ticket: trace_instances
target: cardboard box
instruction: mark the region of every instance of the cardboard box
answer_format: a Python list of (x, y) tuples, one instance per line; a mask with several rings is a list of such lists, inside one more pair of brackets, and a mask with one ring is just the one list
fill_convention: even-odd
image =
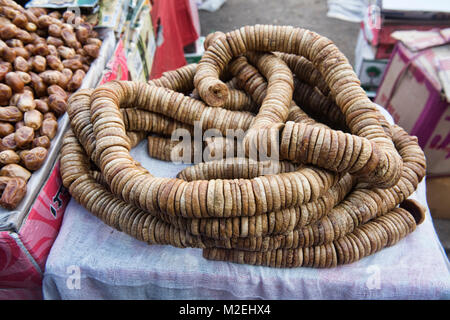
[(376, 51), (375, 55), (376, 59), (389, 59), (391, 55), (397, 41), (392, 35), (394, 32), (401, 31), (418, 30), (423, 31), (427, 31), (435, 29), (444, 29), (449, 27), (450, 23), (446, 22), (437, 23), (435, 22), (431, 24), (428, 21), (428, 25), (421, 21), (417, 22), (394, 22), (384, 21), (382, 28), (379, 30), (378, 35), (376, 39)]
[(145, 82), (149, 80), (150, 74), (152, 67), (154, 54), (156, 50), (156, 45), (151, 17), (150, 13), (151, 9), (151, 4), (147, 1), (142, 1), (135, 8), (133, 12), (129, 27), (130, 32), (127, 36), (126, 50), (127, 54), (128, 68), (131, 80), (136, 81), (141, 81)]
[[(418, 51), (413, 51), (400, 42), (396, 46), (375, 99), (376, 103), (384, 107), (391, 113), (395, 122), (407, 130), (410, 134), (418, 137), (419, 143), (427, 158), (427, 176), (432, 177), (450, 175), (450, 92), (444, 92), (444, 88), (448, 88), (448, 73), (450, 69), (450, 64), (445, 62), (450, 54), (450, 44), (424, 48)], [(435, 36), (446, 42), (439, 31)], [(430, 35), (425, 38), (429, 41)]]
[(120, 34), (123, 30), (122, 29), (128, 13), (128, 5), (129, 1), (125, 0), (99, 0), (98, 23), (96, 27), (109, 28), (113, 30), (116, 34)]
[(441, 177), (439, 178), (427, 178), (426, 182), (427, 188), (427, 200), (430, 211), (433, 218), (442, 219), (450, 219), (450, 198), (449, 194), (450, 190), (450, 177)]
[(206, 37), (202, 36), (195, 41), (195, 52), (190, 53), (186, 53), (184, 54), (186, 61), (187, 64), (198, 63), (203, 55), (205, 50), (204, 49), (204, 44), (205, 38)]
[(450, 8), (449, 3), (444, 3), (438, 0), (430, 0), (426, 1), (418, 0), (379, 0), (375, 6), (369, 6), (364, 15), (362, 23), (362, 27), (366, 38), (374, 49), (376, 59), (389, 59), (397, 41), (392, 35), (395, 31), (414, 30), (418, 30), (425, 31), (433, 29), (444, 29), (450, 27)]
[(362, 27), (359, 32), (359, 33), (355, 50), (355, 66), (354, 68), (357, 75), (361, 82), (361, 86), (366, 90), (368, 97), (374, 98), (376, 94), (376, 91), (380, 84), (388, 62), (388, 59), (377, 59), (375, 56), (376, 51), (374, 47), (372, 47), (366, 38)]
[(416, 20), (420, 19), (435, 20), (450, 20), (450, 4), (448, 1), (436, 0), (382, 0), (381, 3), (381, 12), (386, 18), (405, 19), (412, 19)]

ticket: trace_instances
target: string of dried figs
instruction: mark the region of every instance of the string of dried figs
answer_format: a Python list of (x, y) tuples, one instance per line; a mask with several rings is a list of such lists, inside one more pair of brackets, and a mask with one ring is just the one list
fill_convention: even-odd
[[(232, 58), (250, 51), (277, 51), (300, 55), (309, 60), (322, 75), (329, 87), (331, 96), (335, 97), (336, 102), (344, 114), (351, 132), (358, 137), (359, 143), (367, 140), (373, 142), (371, 151), (367, 150), (355, 166), (365, 168), (359, 174), (373, 184), (386, 187), (391, 186), (398, 180), (401, 170), (402, 162), (394, 147), (391, 139), (384, 131), (379, 121), (379, 113), (360, 86), (358, 79), (347, 59), (332, 42), (328, 39), (308, 30), (286, 26), (257, 25), (244, 27), (226, 34), (215, 36), (198, 65), (194, 80), (194, 84), (203, 100), (210, 105), (222, 106), (227, 96), (228, 88), (219, 78), (220, 73)], [(328, 159), (329, 169), (334, 169), (339, 159)], [(280, 129), (280, 123), (273, 122), (274, 130), (266, 129), (274, 132)], [(248, 139), (255, 139), (251, 129)], [(286, 119), (287, 111), (282, 115)], [(338, 143), (342, 148), (342, 142)]]
[[(76, 110), (80, 110), (82, 109), (78, 106), (74, 109)], [(406, 191), (405, 193), (405, 198), (409, 195)], [(226, 221), (227, 225), (230, 221)], [(348, 226), (344, 225), (345, 228), (348, 228), (346, 227)], [(208, 225), (208, 223), (205, 224)], [(235, 176), (238, 177), (240, 176)], [(375, 211), (377, 210), (376, 208)], [(288, 221), (290, 220), (289, 218)], [(211, 222), (210, 220), (209, 222)]]
[[(107, 224), (151, 244), (169, 244), (174, 246), (203, 248), (204, 258), (275, 267), (329, 267), (353, 262), (394, 244), (414, 230), (424, 220), (424, 208), (409, 198), (425, 175), (425, 157), (416, 140), (398, 126), (389, 124), (367, 97), (347, 60), (331, 41), (313, 32), (301, 28), (256, 25), (244, 27), (226, 34), (217, 32), (207, 37), (205, 55), (199, 63), (165, 73), (161, 78), (146, 83), (114, 81), (92, 90), (81, 90), (69, 98), (67, 110), (72, 128), (65, 136), (61, 153), (61, 171), (63, 182), (77, 201)], [(225, 137), (204, 141), (200, 149), (203, 153), (210, 145), (221, 156), (218, 160), (196, 164), (180, 172), (176, 178), (159, 178), (152, 175), (129, 155), (130, 149), (147, 136), (149, 155), (172, 161), (171, 153), (178, 147), (169, 137), (177, 128), (193, 133), (197, 124), (203, 132), (214, 128), (224, 135), (231, 129), (247, 132), (240, 144), (234, 145)], [(265, 161), (258, 155), (273, 149), (278, 157)], [(237, 158), (236, 148), (243, 146), (248, 150)], [(233, 158), (225, 157), (224, 149), (232, 151)], [(256, 159), (249, 150), (256, 147)]]
[[(1, 196), (0, 205), (9, 209), (16, 208), (26, 193), (26, 184), (32, 173), (40, 168), (45, 161), (51, 142), (58, 130), (57, 118), (66, 112), (68, 97), (80, 87), (90, 65), (97, 56), (102, 43), (92, 25), (85, 22), (83, 17), (75, 17), (73, 13), (48, 12), (46, 9), (36, 8), (25, 9), (11, 0), (0, 0), (0, 150), (3, 154), (0, 163), (0, 174), (19, 179), (23, 179), (22, 183), (10, 183)], [(19, 188), (14, 192), (13, 187)]]
[[(233, 253), (220, 259), (227, 259), (231, 261), (240, 262), (236, 257), (245, 258), (245, 263), (287, 267), (300, 266), (309, 266), (307, 257), (304, 263), (287, 263), (251, 262), (254, 256), (261, 256), (273, 254), (275, 245), (268, 243), (260, 238), (243, 238), (240, 245), (238, 239), (231, 239), (227, 242), (217, 241), (203, 237), (195, 236), (191, 233), (179, 230), (172, 224), (159, 220), (154, 216), (141, 211), (132, 205), (124, 203), (117, 199), (103, 186), (98, 184), (93, 176), (88, 170), (88, 164), (85, 152), (71, 131), (66, 137), (62, 152), (63, 156), (62, 162), (66, 167), (62, 169), (64, 181), (71, 180), (70, 189), (72, 195), (87, 208), (107, 223), (142, 240), (154, 244), (169, 244), (180, 247), (192, 246), (190, 247), (210, 248), (204, 251), (205, 257), (212, 259), (219, 259), (215, 252), (235, 252), (219, 248), (239, 248), (240, 254)], [(420, 223), (423, 218), (423, 211), (413, 202), (408, 200), (409, 209), (413, 214), (397, 209), (355, 229), (352, 233), (342, 237), (326, 245), (300, 246), (296, 247), (294, 243), (304, 242), (306, 238), (291, 237), (285, 246), (292, 249), (278, 250), (280, 262), (293, 254), (301, 256), (310, 253), (319, 252), (325, 248), (332, 251), (321, 258), (326, 260), (311, 266), (333, 266), (337, 264), (353, 262), (366, 255), (372, 254), (385, 246), (392, 245), (408, 233), (414, 230), (416, 224)], [(251, 247), (259, 248), (258, 252), (248, 252), (249, 243)], [(242, 253), (242, 243), (247, 243), (247, 248)], [(278, 248), (283, 240), (278, 240)], [(72, 175), (69, 179), (67, 174)], [(111, 202), (112, 206), (106, 204)], [(402, 136), (407, 136), (404, 132)]]
[[(312, 204), (303, 208), (304, 213), (300, 220), (298, 208), (292, 208), (295, 210), (284, 210), (277, 212), (270, 213), (269, 220), (275, 224), (273, 228), (274, 232), (283, 232), (283, 225), (289, 228), (297, 224), (297, 221), (302, 220), (299, 223), (307, 224), (303, 221), (308, 221), (310, 222), (319, 218), (322, 213), (326, 212), (325, 208), (332, 208), (330, 199), (330, 195), (324, 199), (318, 199), (318, 203), (310, 203)], [(75, 124), (74, 129), (80, 133), (79, 136), (84, 137), (82, 141), (91, 141), (85, 145), (88, 146), (95, 146), (92, 137), (92, 131), (89, 135), (89, 128), (93, 128), (89, 121), (89, 97), (85, 94), (93, 91), (91, 90), (85, 90), (72, 97), (73, 98), (68, 111), (72, 119), (72, 123)], [(283, 167), (283, 161), (280, 165), (280, 172), (290, 171), (296, 167), (286, 164), (285, 170)], [(258, 169), (259, 170), (263, 169), (261, 163), (252, 161), (251, 163), (253, 167)], [(198, 220), (192, 220), (186, 226), (195, 230), (195, 225)], [(343, 179), (346, 189), (352, 186), (348, 179)], [(253, 170), (248, 170), (252, 177), (258, 176)], [(215, 223), (219, 221), (210, 219), (206, 224)], [(315, 210), (307, 209), (312, 206), (323, 210)], [(244, 173), (247, 170), (245, 165), (240, 167)], [(227, 220), (225, 219), (221, 221), (230, 224), (232, 219)], [(282, 221), (291, 221), (291, 224), (287, 224)], [(308, 211), (315, 211), (310, 215), (308, 215)], [(245, 216), (243, 219), (244, 225), (247, 218)], [(233, 224), (239, 222), (234, 219)], [(251, 225), (253, 220), (249, 220)], [(72, 112), (76, 110), (76, 114)], [(235, 163), (231, 162), (231, 166)], [(257, 218), (261, 219), (261, 215)], [(257, 165), (253, 166), (253, 163)]]

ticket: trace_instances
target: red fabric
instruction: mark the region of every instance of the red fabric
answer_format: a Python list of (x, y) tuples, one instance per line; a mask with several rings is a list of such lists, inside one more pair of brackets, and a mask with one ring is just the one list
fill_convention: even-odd
[(152, 20), (155, 36), (158, 36), (158, 28), (162, 28), (162, 32), (163, 42), (156, 50), (150, 78), (152, 79), (160, 77), (163, 72), (175, 69), (185, 65), (186, 61), (184, 55), (184, 46), (196, 41), (199, 35), (197, 34), (190, 11), (189, 0), (154, 0), (151, 12)]
[(57, 162), (47, 181), (40, 192), (33, 205), (26, 220), (20, 230), (20, 237), (26, 249), (34, 259), (41, 269), (45, 270), (45, 264), (51, 248), (58, 234), (66, 207), (70, 200), (70, 193), (63, 187), (62, 180), (60, 173), (60, 163)]
[[(2, 231), (0, 234), (0, 289), (13, 288), (41, 288), (42, 277), (41, 270), (38, 270), (32, 262), (29, 257), (23, 249), (11, 235), (9, 231)], [(2, 295), (6, 295), (5, 291)]]
[(63, 187), (58, 162), (53, 169), (47, 181), (38, 195), (23, 224), (17, 232), (7, 231), (0, 232), (0, 300), (5, 299), (42, 299), (42, 273), (45, 268), (45, 264), (51, 248), (58, 234), (65, 209), (70, 199), (70, 193)]

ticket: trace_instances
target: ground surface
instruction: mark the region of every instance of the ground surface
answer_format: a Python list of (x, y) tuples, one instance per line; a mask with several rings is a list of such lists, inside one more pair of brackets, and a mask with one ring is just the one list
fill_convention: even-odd
[(352, 23), (326, 17), (327, 9), (327, 2), (324, 0), (284, 0), (280, 1), (268, 0), (227, 0), (219, 10), (215, 12), (200, 11), (201, 33), (205, 35), (215, 31), (220, 31), (227, 32), (241, 27), (245, 25), (263, 24), (290, 25), (309, 29), (318, 33), (331, 39), (348, 58), (351, 63), (353, 63), (354, 57), (354, 50), (359, 29), (359, 23)]
[[(245, 25), (264, 24), (289, 25), (305, 28), (312, 30), (331, 39), (347, 57), (352, 64), (354, 63), (354, 51), (359, 28), (359, 24), (326, 17), (328, 3), (324, 0), (284, 0), (280, 1), (268, 0), (227, 0), (223, 6), (216, 12), (199, 11), (201, 27), (201, 33), (205, 36), (210, 33), (216, 31), (220, 31), (227, 32), (241, 27)], [(436, 230), (447, 253), (450, 253), (450, 220), (434, 220)]]

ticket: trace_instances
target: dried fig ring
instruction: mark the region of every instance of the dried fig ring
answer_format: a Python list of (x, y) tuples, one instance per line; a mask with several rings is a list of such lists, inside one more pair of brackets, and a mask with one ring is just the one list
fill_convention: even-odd
[[(424, 216), (423, 211), (415, 204), (405, 200), (415, 189), (425, 173), (424, 155), (416, 140), (398, 127), (388, 125), (377, 115), (383, 130), (402, 158), (404, 168), (387, 177), (386, 173), (398, 164), (395, 157), (385, 152), (390, 146), (379, 134), (377, 124), (372, 124), (371, 108), (361, 103), (362, 94), (352, 86), (359, 85), (345, 65), (339, 63), (333, 73), (327, 74), (327, 68), (341, 58), (336, 52), (318, 49), (330, 48), (320, 37), (301, 29), (266, 26), (255, 26), (226, 34), (217, 33), (207, 41), (220, 44), (213, 50), (222, 57), (216, 61), (216, 70), (226, 82), (230, 74), (240, 74), (226, 85), (244, 91), (259, 105), (278, 100), (255, 117), (251, 114), (211, 107), (201, 101), (186, 97), (192, 87), (192, 76), (207, 77), (208, 73), (186, 67), (187, 72), (175, 70), (147, 85), (127, 82), (113, 82), (70, 98), (68, 111), (74, 133), (68, 133), (64, 140), (61, 161), (62, 180), (75, 198), (106, 223), (141, 240), (180, 247), (205, 248), (204, 257), (234, 262), (283, 267), (301, 266), (328, 267), (355, 261), (399, 240), (414, 229)], [(202, 129), (213, 128), (223, 132), (230, 128), (247, 129), (256, 124), (255, 142), (261, 150), (270, 150), (272, 146), (280, 147), (282, 156), (296, 164), (291, 169), (288, 161), (269, 175), (262, 171), (264, 162), (226, 164), (219, 161), (216, 165), (205, 164), (192, 167), (191, 181), (154, 177), (130, 156), (129, 151), (148, 131), (166, 135), (178, 128), (192, 129), (195, 121), (200, 121)], [(298, 52), (307, 57), (318, 51), (318, 66), (302, 57), (301, 63), (314, 74), (311, 84), (323, 103), (318, 113), (330, 127), (311, 119), (289, 98), (292, 87), (281, 72), (266, 82), (261, 73), (267, 75), (272, 62), (279, 65), (279, 59), (270, 54), (246, 53), (247, 59), (241, 56), (228, 63), (237, 52), (244, 52), (247, 42), (251, 48), (265, 46), (270, 51)], [(341, 114), (357, 134), (353, 135), (329, 129), (339, 122)], [(337, 88), (343, 88), (336, 97), (330, 85), (330, 95), (326, 97), (315, 88), (320, 84), (332, 84)], [(365, 181), (375, 173), (380, 177), (374, 185), (393, 184), (389, 189), (372, 188)], [(347, 174), (335, 173), (316, 167), (322, 165)], [(268, 131), (274, 128), (280, 133), (279, 141)], [(302, 39), (297, 48), (293, 45), (297, 36)], [(401, 202), (410, 212), (395, 207)], [(158, 157), (156, 141), (151, 153)], [(315, 166), (297, 166), (299, 162), (311, 163)], [(359, 182), (354, 191), (347, 193), (355, 182)], [(236, 104), (240, 105), (244, 99), (236, 96)], [(91, 167), (90, 158), (99, 169)], [(179, 91), (188, 90), (180, 94), (164, 87)], [(231, 41), (230, 52), (225, 45)], [(332, 99), (340, 101), (337, 108)], [(283, 67), (288, 77), (291, 71)], [(257, 68), (247, 63), (248, 58)]]
[[(194, 77), (194, 84), (203, 100), (210, 105), (217, 106), (223, 105), (227, 96), (224, 92), (228, 90), (225, 84), (219, 79), (219, 75), (232, 58), (251, 51), (277, 51), (296, 54), (304, 57), (309, 60), (322, 75), (337, 103), (344, 115), (351, 131), (357, 137), (363, 138), (369, 133), (367, 127), (371, 128), (370, 135), (376, 132), (377, 138), (372, 152), (380, 152), (381, 156), (375, 169), (364, 175), (366, 181), (371, 182), (374, 186), (389, 187), (395, 184), (399, 178), (398, 172), (401, 172), (402, 162), (390, 138), (385, 132), (379, 120), (379, 113), (360, 86), (359, 81), (351, 66), (345, 57), (333, 43), (328, 39), (308, 30), (286, 26), (255, 25), (257, 26), (233, 31), (209, 41), (209, 45), (197, 67), (197, 71)], [(363, 109), (367, 111), (354, 117), (353, 113)], [(366, 121), (366, 127), (357, 127), (359, 122)], [(257, 41), (248, 41), (253, 38)], [(354, 119), (350, 124), (349, 119)]]
[[(93, 159), (99, 167), (113, 193), (122, 196), (123, 185), (127, 184), (132, 190), (135, 179), (142, 174), (142, 169), (137, 168), (134, 161), (129, 154), (131, 146), (119, 108), (123, 104), (127, 106), (132, 105), (145, 109), (152, 107), (151, 111), (170, 108), (165, 105), (165, 98), (168, 94), (177, 97), (175, 93), (163, 88), (154, 87), (141, 83), (121, 82), (110, 82), (99, 87), (92, 92), (90, 99), (92, 130), (95, 142), (95, 152), (90, 151), (99, 157)], [(305, 168), (300, 168), (295, 174), (305, 186), (301, 187), (308, 192), (312, 186), (316, 187), (312, 195), (316, 199), (322, 195), (339, 180), (337, 176), (329, 172), (315, 168)], [(247, 188), (247, 192), (251, 193), (252, 201), (263, 201), (256, 211), (248, 214), (262, 214), (267, 212), (267, 200), (262, 197), (262, 189)], [(76, 106), (70, 103), (68, 111), (72, 121), (77, 120), (77, 111), (84, 114), (84, 110), (80, 109), (82, 103), (78, 102)], [(210, 205), (205, 208), (208, 217), (220, 217), (223, 213), (221, 207)], [(133, 101), (129, 99), (126, 92), (139, 92), (145, 96), (149, 97), (148, 101)], [(186, 210), (188, 204), (184, 201), (180, 206), (179, 210), (174, 210), (173, 214), (187, 217), (191, 216), (190, 210)], [(236, 198), (225, 194), (224, 202), (239, 209)], [(139, 201), (139, 207), (145, 211), (151, 212), (153, 207), (144, 201)], [(310, 197), (307, 192), (307, 197), (299, 197), (300, 202), (290, 204), (294, 207), (310, 201)], [(113, 119), (114, 123), (120, 126), (108, 127), (103, 125), (105, 118)], [(321, 179), (309, 173), (316, 171), (320, 172), (329, 183), (323, 184)], [(85, 98), (73, 97), (71, 101), (84, 101), (84, 107), (87, 108), (87, 101), (86, 92), (82, 92)], [(181, 190), (186, 190), (191, 182), (183, 182), (176, 185)], [(165, 198), (158, 197), (157, 202), (162, 201), (158, 206), (166, 207)], [(158, 188), (162, 188), (166, 182), (158, 179)], [(235, 211), (232, 215), (237, 216), (245, 215), (245, 212)], [(147, 172), (148, 181), (154, 178)], [(86, 136), (85, 141), (93, 141), (90, 137)], [(218, 192), (212, 199), (223, 195)], [(185, 97), (186, 103), (192, 102), (189, 98)], [(174, 114), (169, 111), (163, 111), (169, 114)], [(83, 117), (83, 122), (87, 121), (86, 117)], [(310, 179), (305, 177), (309, 174)], [(75, 123), (73, 128), (77, 127)], [(254, 183), (250, 184), (255, 187)], [(183, 119), (180, 115), (179, 119)]]

